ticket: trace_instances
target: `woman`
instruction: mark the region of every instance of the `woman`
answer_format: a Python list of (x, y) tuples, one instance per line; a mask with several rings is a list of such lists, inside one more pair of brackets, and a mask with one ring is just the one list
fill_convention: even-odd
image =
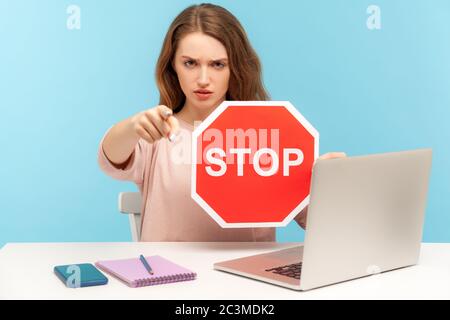
[[(165, 38), (156, 69), (157, 84), (160, 92), (160, 105), (141, 112), (118, 123), (108, 130), (100, 144), (98, 156), (100, 166), (105, 173), (117, 179), (132, 181), (138, 185), (143, 198), (142, 213), (141, 241), (275, 241), (275, 228), (255, 228), (223, 229), (192, 200), (190, 194), (191, 164), (175, 160), (180, 152), (189, 153), (191, 145), (191, 135), (196, 121), (203, 121), (223, 100), (269, 100), (261, 80), (261, 68), (259, 60), (238, 20), (224, 8), (210, 4), (202, 4), (189, 7), (180, 13), (172, 23)], [(296, 217), (297, 223), (304, 228), (306, 224), (306, 209)], [(332, 153), (321, 158), (329, 158), (345, 156), (340, 153)]]

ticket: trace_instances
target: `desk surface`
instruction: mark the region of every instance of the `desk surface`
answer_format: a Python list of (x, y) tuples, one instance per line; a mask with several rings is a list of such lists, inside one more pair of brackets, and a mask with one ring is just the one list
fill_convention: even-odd
[[(188, 299), (259, 299), (267, 300), (278, 299), (450, 299), (450, 244), (422, 244), (421, 255), (418, 265), (313, 290), (306, 292), (299, 292), (258, 281), (213, 270), (213, 263), (220, 261), (299, 245), (296, 243), (141, 243), (13, 243), (5, 245), (0, 251), (0, 299), (165, 299), (169, 300)], [(107, 274), (110, 282), (104, 286), (73, 289), (67, 288), (53, 273), (53, 266), (57, 265), (88, 262), (93, 263), (98, 260), (136, 257), (141, 253), (145, 255), (161, 255), (193, 270), (198, 273), (198, 280), (132, 289)]]

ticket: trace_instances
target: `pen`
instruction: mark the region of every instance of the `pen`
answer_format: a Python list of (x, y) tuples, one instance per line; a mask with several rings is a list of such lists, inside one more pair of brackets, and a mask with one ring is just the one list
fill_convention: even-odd
[(140, 258), (140, 259), (142, 263), (148, 272), (152, 275), (154, 274), (152, 269), (143, 255), (141, 253)]

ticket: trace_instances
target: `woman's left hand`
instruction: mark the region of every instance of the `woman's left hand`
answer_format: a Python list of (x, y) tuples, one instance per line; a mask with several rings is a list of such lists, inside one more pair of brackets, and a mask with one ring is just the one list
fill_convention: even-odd
[(319, 157), (318, 159), (321, 160), (331, 159), (342, 158), (346, 157), (346, 153), (344, 152), (329, 152), (331, 153), (327, 153)]

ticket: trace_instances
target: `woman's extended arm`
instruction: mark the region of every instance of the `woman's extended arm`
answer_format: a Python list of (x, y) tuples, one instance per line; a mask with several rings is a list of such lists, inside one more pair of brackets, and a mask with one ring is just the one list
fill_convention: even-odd
[(172, 116), (172, 110), (165, 106), (161, 105), (156, 107), (139, 113), (114, 125), (105, 137), (102, 147), (107, 158), (114, 164), (119, 167), (127, 163), (131, 156), (140, 137), (150, 143), (152, 143), (164, 137), (168, 137), (172, 141), (179, 128), (178, 120)]

